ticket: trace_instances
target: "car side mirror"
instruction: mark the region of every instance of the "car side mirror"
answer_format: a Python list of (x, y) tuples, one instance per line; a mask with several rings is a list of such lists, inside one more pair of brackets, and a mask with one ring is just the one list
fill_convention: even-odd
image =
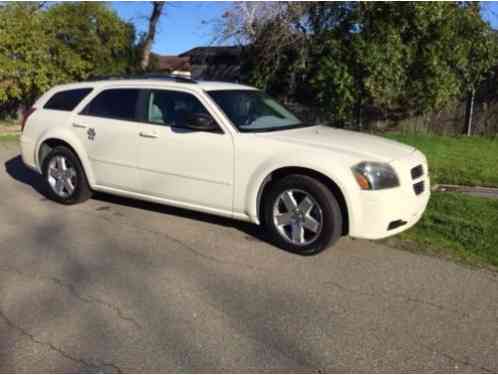
[(188, 129), (199, 131), (205, 131), (210, 132), (219, 130), (219, 128), (215, 121), (209, 114), (201, 113), (188, 113), (185, 124)]

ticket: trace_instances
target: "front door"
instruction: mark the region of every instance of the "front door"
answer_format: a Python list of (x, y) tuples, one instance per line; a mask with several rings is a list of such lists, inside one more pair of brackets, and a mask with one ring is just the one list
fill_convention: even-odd
[(221, 130), (213, 132), (191, 130), (185, 127), (185, 121), (189, 114), (198, 113), (212, 115), (196, 96), (190, 93), (170, 90), (149, 90), (144, 101), (144, 122), (142, 126), (138, 143), (138, 176), (143, 193), (184, 204), (193, 208), (204, 208), (217, 211), (232, 211), (233, 181), (233, 144), (231, 135)]
[(137, 89), (121, 88), (104, 89), (94, 97), (80, 114), (74, 117), (72, 125), (74, 131), (85, 145), (97, 185), (121, 190), (136, 191), (138, 187), (136, 166), (137, 160), (137, 146), (141, 124), (137, 119), (138, 103), (141, 91)]

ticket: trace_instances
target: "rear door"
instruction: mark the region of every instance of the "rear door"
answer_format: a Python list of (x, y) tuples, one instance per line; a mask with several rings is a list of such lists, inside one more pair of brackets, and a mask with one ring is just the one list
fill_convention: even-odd
[(137, 142), (141, 125), (137, 120), (139, 115), (138, 111), (142, 90), (135, 88), (107, 88), (99, 92), (73, 120), (72, 127), (85, 146), (88, 154), (97, 185), (110, 188), (131, 191), (136, 191), (138, 186), (136, 169), (137, 159)]

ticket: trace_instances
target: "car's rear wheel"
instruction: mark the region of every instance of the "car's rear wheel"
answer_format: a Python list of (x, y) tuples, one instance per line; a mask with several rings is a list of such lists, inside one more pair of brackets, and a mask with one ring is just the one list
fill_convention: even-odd
[(263, 212), (265, 225), (274, 243), (278, 246), (287, 250), (304, 255), (316, 254), (337, 241), (341, 235), (343, 219), (339, 205), (335, 197), (325, 185), (316, 179), (303, 175), (289, 175), (273, 183), (263, 198), (264, 202)]
[(62, 146), (57, 146), (45, 157), (43, 164), (43, 172), (45, 180), (48, 186), (48, 193), (51, 199), (63, 204), (74, 204), (82, 202), (90, 198), (92, 194), (91, 190), (88, 184), (86, 176), (79, 160), (75, 154), (69, 148)]

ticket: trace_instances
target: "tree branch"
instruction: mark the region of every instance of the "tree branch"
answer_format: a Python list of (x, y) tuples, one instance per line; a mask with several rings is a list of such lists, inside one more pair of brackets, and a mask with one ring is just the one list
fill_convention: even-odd
[(144, 38), (142, 46), (142, 53), (140, 65), (142, 70), (146, 70), (149, 64), (152, 47), (156, 33), (157, 25), (162, 14), (165, 3), (164, 1), (155, 1), (151, 3), (153, 6), (151, 14), (149, 18), (149, 24), (148, 31)]

